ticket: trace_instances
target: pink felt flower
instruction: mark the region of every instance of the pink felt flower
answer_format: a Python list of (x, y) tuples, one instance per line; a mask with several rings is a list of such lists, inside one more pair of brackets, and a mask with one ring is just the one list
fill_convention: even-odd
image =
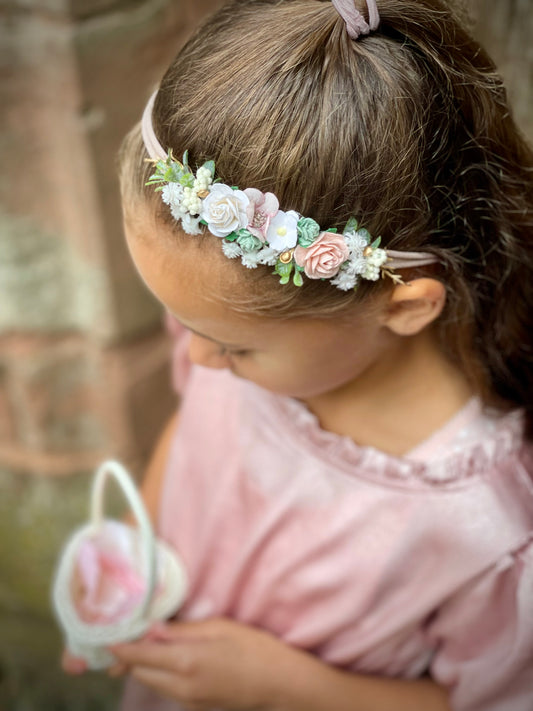
[(279, 202), (275, 195), (269, 192), (264, 193), (257, 189), (253, 188), (248, 188), (243, 191), (250, 201), (246, 209), (248, 221), (247, 230), (264, 243), (266, 240), (266, 235), (271, 219), (275, 216), (279, 209)]
[(343, 236), (329, 232), (322, 232), (317, 238), (313, 244), (306, 248), (297, 246), (294, 252), (294, 261), (301, 267), (303, 267), (306, 274), (310, 279), (329, 278), (336, 275), (339, 271), (340, 267), (349, 257), (349, 249), (344, 240)]
[(130, 542), (124, 538), (118, 526), (112, 527), (108, 524), (107, 529), (101, 539), (83, 541), (79, 548), (76, 569), (76, 604), (80, 618), (89, 623), (107, 623), (119, 621), (128, 615), (143, 599), (146, 585), (132, 558), (134, 552), (130, 549)]

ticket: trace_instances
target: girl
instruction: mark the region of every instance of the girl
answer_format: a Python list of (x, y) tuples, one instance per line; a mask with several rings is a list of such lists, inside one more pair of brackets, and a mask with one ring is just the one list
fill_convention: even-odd
[(113, 652), (132, 672), (124, 709), (265, 709), (281, 711), (527, 711), (533, 708), (533, 613), (532, 350), (532, 155), (514, 126), (495, 67), (444, 0), (335, 0), (239, 0), (221, 10), (196, 33), (168, 69), (142, 120), (126, 139), (120, 159), (127, 240), (134, 261), (147, 286), (191, 335), (180, 338), (176, 357), (182, 398), (180, 422), (168, 424), (144, 487), (160, 533), (180, 551), (190, 576), (190, 594), (178, 619), (156, 629), (149, 640), (117, 646)]

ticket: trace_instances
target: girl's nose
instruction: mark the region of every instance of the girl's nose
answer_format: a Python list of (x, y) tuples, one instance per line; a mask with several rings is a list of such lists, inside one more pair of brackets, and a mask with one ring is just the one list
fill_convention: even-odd
[(228, 368), (230, 365), (228, 358), (220, 346), (207, 339), (192, 333), (189, 345), (189, 356), (191, 361), (196, 364), (210, 368), (221, 369)]

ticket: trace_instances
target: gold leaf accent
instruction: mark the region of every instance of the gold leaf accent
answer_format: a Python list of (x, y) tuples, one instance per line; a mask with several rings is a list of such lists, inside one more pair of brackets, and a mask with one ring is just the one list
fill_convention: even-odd
[(283, 264), (287, 264), (291, 262), (293, 257), (294, 252), (294, 248), (289, 250), (285, 251), (280, 254), (279, 259)]

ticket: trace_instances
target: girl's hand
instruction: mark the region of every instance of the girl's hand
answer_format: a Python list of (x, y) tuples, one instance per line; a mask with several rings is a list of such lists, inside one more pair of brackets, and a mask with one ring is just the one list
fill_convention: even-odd
[(149, 638), (137, 642), (113, 646), (111, 650), (118, 660), (129, 666), (134, 677), (163, 695), (180, 702), (188, 708), (198, 710), (217, 708), (237, 710), (267, 709), (271, 707), (271, 698), (270, 680), (276, 677), (274, 670), (284, 664), (285, 654), (290, 654), (289, 648), (271, 635), (256, 629), (225, 619), (213, 619), (199, 622), (171, 623), (158, 625), (150, 631)]
[[(79, 675), (87, 671), (87, 664), (84, 659), (75, 656), (65, 648), (64, 648), (61, 659), (61, 667), (64, 672), (70, 675)], [(113, 678), (120, 676), (127, 672), (127, 666), (120, 662), (118, 662), (107, 669), (107, 675)]]

